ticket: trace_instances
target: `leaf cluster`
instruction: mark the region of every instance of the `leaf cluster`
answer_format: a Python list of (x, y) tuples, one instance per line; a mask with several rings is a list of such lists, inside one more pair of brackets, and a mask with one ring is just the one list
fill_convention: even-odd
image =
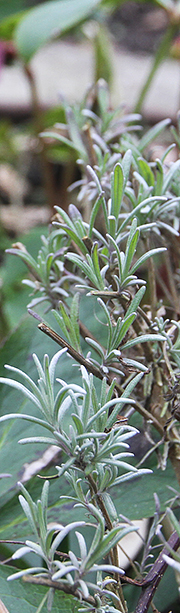
[[(20, 242), (7, 251), (21, 258), (28, 268), (29, 275), (26, 281), (33, 294), (29, 308), (40, 322), (39, 328), (58, 343), (62, 348), (50, 359), (46, 353), (42, 364), (35, 353), (33, 357), (37, 372), (37, 382), (21, 369), (13, 366), (6, 367), (15, 378), (1, 377), (0, 381), (21, 393), (38, 413), (10, 412), (0, 418), (1, 423), (14, 419), (21, 419), (37, 426), (37, 435), (20, 438), (20, 444), (55, 445), (60, 452), (60, 461), (53, 476), (60, 480), (65, 476), (72, 493), (60, 499), (84, 511), (84, 521), (49, 527), (47, 517), (48, 485), (45, 481), (40, 499), (35, 503), (23, 485), (20, 501), (35, 540), (28, 539), (13, 556), (14, 560), (32, 551), (43, 559), (43, 565), (30, 566), (24, 571), (19, 571), (11, 577), (33, 574), (33, 580), (40, 581), (49, 588), (48, 605), (50, 609), (53, 589), (64, 590), (83, 601), (86, 610), (127, 612), (120, 576), (117, 545), (120, 539), (134, 528), (121, 515), (121, 511), (114, 502), (111, 488), (127, 483), (151, 472), (149, 458), (154, 451), (158, 452), (159, 465), (164, 468), (169, 448), (176, 453), (179, 443), (179, 428), (174, 426), (174, 420), (178, 421), (178, 370), (180, 366), (179, 350), (178, 293), (175, 280), (178, 269), (177, 259), (179, 199), (175, 187), (179, 165), (179, 159), (168, 170), (165, 162), (168, 149), (160, 160), (149, 161), (148, 146), (170, 122), (162, 122), (142, 136), (137, 136), (128, 118), (120, 122), (115, 134), (115, 114), (108, 110), (109, 104), (105, 83), (99, 82), (96, 92), (100, 111), (98, 116), (89, 108), (66, 110), (69, 127), (69, 142), (82, 157), (81, 162), (82, 179), (79, 186), (81, 195), (87, 204), (91, 203), (89, 220), (85, 221), (78, 207), (71, 203), (68, 214), (58, 206), (47, 237), (42, 237), (42, 245), (36, 261)], [(138, 433), (136, 427), (126, 422), (132, 416), (135, 426), (139, 412), (141, 426), (150, 444), (140, 463), (147, 462), (148, 468), (137, 467), (129, 447), (130, 439)], [(75, 529), (79, 551), (69, 549), (63, 559), (59, 558), (58, 547), (67, 535)], [(72, 383), (54, 375), (66, 352), (69, 356), (69, 367), (72, 372)], [(50, 309), (58, 333), (43, 322), (45, 305), (48, 319)], [(151, 549), (152, 529), (144, 549), (143, 568)], [(80, 383), (73, 382), (72, 359), (80, 369)], [(83, 117), (88, 119), (88, 143), (82, 139)], [(159, 284), (163, 292), (163, 303), (158, 297)], [(86, 542), (85, 533), (92, 536), (90, 546)], [(95, 325), (91, 330), (92, 303)], [(84, 312), (84, 298), (90, 309)], [(52, 137), (62, 140), (55, 130)], [(46, 133), (46, 139), (53, 133)]]

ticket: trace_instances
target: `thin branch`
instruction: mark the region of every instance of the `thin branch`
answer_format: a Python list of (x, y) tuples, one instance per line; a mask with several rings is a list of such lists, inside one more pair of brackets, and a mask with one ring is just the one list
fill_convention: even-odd
[[(98, 490), (95, 482), (92, 476), (93, 475), (88, 474), (88, 479), (90, 486), (94, 493), (99, 507), (100, 508), (104, 518), (107, 526), (109, 530), (112, 530), (113, 526), (109, 515), (105, 505), (102, 497), (98, 492)], [(115, 573), (115, 576), (117, 584), (112, 588), (115, 593), (119, 598), (120, 611), (126, 613), (127, 613), (127, 608), (122, 588), (121, 581), (119, 574)], [(117, 545), (112, 548), (110, 555), (111, 555), (111, 563), (118, 567), (119, 566), (119, 562)]]
[[(79, 591), (75, 586), (71, 586), (59, 581), (53, 581), (50, 579), (42, 577), (37, 577), (28, 575), (24, 575), (23, 577), (23, 581), (37, 585), (39, 585), (55, 589), (74, 596), (75, 597), (79, 600), (81, 599), (81, 596)], [(96, 607), (96, 599), (92, 596), (90, 595), (86, 597), (83, 594), (83, 601), (84, 601), (90, 604), (95, 607)]]
[(169, 285), (171, 292), (172, 297), (171, 300), (173, 300), (174, 305), (174, 309), (176, 313), (179, 313), (179, 297), (174, 279), (174, 274), (171, 262), (170, 254), (168, 250), (163, 254), (165, 260), (167, 273)]
[(38, 328), (46, 334), (56, 342), (63, 348), (67, 348), (68, 352), (75, 360), (86, 368), (88, 372), (92, 373), (93, 375), (102, 380), (104, 375), (101, 373), (100, 368), (98, 368), (87, 359), (81, 354), (78, 352), (66, 341), (52, 329), (44, 323), (42, 321), (39, 325), (38, 323)]
[[(112, 381), (111, 377), (107, 374), (103, 373), (100, 368), (96, 367), (93, 363), (86, 359), (83, 355), (78, 352), (66, 341), (51, 328), (44, 323), (42, 321), (38, 326), (39, 329), (46, 334), (53, 340), (59, 344), (63, 348), (67, 348), (68, 352), (77, 362), (85, 367), (88, 371), (101, 380), (106, 377), (107, 382), (109, 386)], [(161, 436), (165, 433), (163, 429), (157, 418), (150, 413), (136, 400), (132, 402), (134, 407), (146, 420), (151, 420), (154, 426)], [(124, 392), (124, 388), (120, 384), (116, 383), (115, 388), (120, 395)]]
[[(168, 565), (163, 558), (164, 555), (170, 555), (168, 550), (164, 547), (161, 552), (157, 559), (144, 580), (143, 585), (142, 593), (137, 604), (136, 608), (134, 613), (147, 613), (150, 605), (160, 581), (164, 574), (166, 570)], [(180, 545), (180, 538), (175, 530), (168, 540), (168, 544), (175, 552)]]
[[(153, 322), (154, 320), (156, 315), (157, 309), (157, 301), (156, 280), (156, 270), (154, 262), (154, 259), (151, 257), (149, 257), (148, 264), (148, 276), (150, 292), (151, 309), (152, 317)], [(145, 240), (145, 245), (148, 252), (150, 249), (150, 243), (149, 238)]]

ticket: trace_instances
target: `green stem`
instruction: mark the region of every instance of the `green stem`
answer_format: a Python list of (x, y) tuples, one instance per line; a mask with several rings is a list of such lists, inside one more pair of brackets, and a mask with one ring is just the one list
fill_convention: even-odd
[[(157, 310), (157, 302), (156, 281), (156, 270), (153, 257), (150, 257), (148, 261), (148, 275), (149, 289), (150, 295), (151, 311), (151, 315), (153, 322), (155, 318)], [(145, 238), (145, 249), (148, 251), (150, 248), (150, 242), (148, 237), (146, 240)]]
[(155, 55), (151, 69), (147, 79), (146, 80), (141, 91), (135, 106), (135, 112), (141, 112), (142, 106), (146, 95), (150, 87), (152, 81), (154, 77), (159, 66), (166, 57), (167, 57), (173, 38), (178, 30), (178, 25), (173, 23), (169, 23), (168, 27)]
[[(113, 529), (113, 525), (111, 521), (110, 517), (103, 500), (101, 496), (98, 492), (98, 490), (95, 482), (92, 476), (93, 475), (88, 475), (88, 480), (90, 485), (91, 491), (93, 491), (94, 492), (97, 503), (101, 511), (108, 529), (111, 530)], [(127, 608), (123, 592), (120, 578), (118, 574), (114, 574), (117, 582), (117, 587), (115, 585), (114, 588), (113, 588), (115, 592), (119, 597), (119, 610), (123, 613), (127, 613)], [(114, 546), (111, 551), (110, 554), (111, 559), (112, 563), (113, 564), (118, 567), (119, 567), (119, 562), (117, 546)], [(117, 589), (118, 587), (118, 595), (117, 593)], [(116, 606), (118, 606), (117, 604), (116, 602)]]

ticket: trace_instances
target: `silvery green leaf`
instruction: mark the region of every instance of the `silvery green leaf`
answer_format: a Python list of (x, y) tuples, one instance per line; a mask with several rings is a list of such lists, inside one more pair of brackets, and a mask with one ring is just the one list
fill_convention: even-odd
[[(132, 526), (127, 526), (126, 524), (126, 528), (122, 528), (122, 526), (118, 526), (109, 531), (103, 538), (104, 539), (99, 542), (99, 544), (94, 551), (90, 557), (88, 554), (88, 560), (86, 566), (89, 572), (90, 568), (103, 557), (107, 555), (111, 548), (113, 548), (119, 541), (124, 536), (130, 532), (137, 530)], [(119, 568), (119, 573), (123, 573), (125, 572), (120, 569)], [(99, 565), (99, 569), (101, 568)]]
[(77, 531), (75, 533), (79, 544), (80, 554), (82, 560), (84, 560), (86, 558), (87, 554), (87, 549), (86, 542), (82, 534)]
[(139, 236), (139, 230), (137, 227), (137, 221), (135, 217), (132, 222), (127, 241), (125, 253), (125, 261), (123, 273), (125, 277), (126, 276), (128, 272), (133, 258), (135, 253), (137, 243)]
[(154, 341), (159, 342), (165, 341), (165, 337), (159, 334), (144, 334), (144, 335), (137, 337), (126, 342), (123, 346), (123, 350), (127, 348), (129, 348), (139, 343), (150, 342)]
[(172, 558), (165, 554), (163, 554), (163, 557), (164, 561), (176, 571), (179, 573), (180, 571), (180, 560), (178, 561)]
[(104, 288), (104, 283), (102, 279), (102, 275), (100, 270), (98, 252), (98, 243), (96, 242), (94, 242), (93, 247), (91, 252), (91, 256), (93, 264), (94, 270), (97, 280), (99, 284), (99, 289)]
[(126, 215), (124, 220), (121, 225), (118, 231), (118, 233), (116, 239), (117, 239), (120, 234), (121, 236), (122, 231), (124, 228), (124, 227), (128, 225), (130, 220), (134, 217), (135, 217), (137, 212), (141, 210), (141, 208), (145, 207), (145, 206), (154, 202), (164, 202), (167, 200), (166, 197), (160, 196), (151, 196), (147, 198), (146, 198), (139, 203), (131, 212)]
[(152, 170), (150, 165), (144, 158), (140, 157), (139, 157), (138, 161), (138, 165), (140, 173), (144, 178), (147, 184), (147, 185), (152, 186), (154, 187), (155, 181), (155, 176)]
[(53, 359), (52, 357), (49, 367), (49, 371), (51, 384), (53, 387), (54, 383), (55, 371), (57, 363), (61, 356), (63, 356), (67, 351), (67, 349), (66, 348), (62, 348), (61, 350), (54, 354)]
[(31, 552), (31, 548), (26, 545), (27, 546), (24, 546), (20, 547), (17, 551), (13, 553), (12, 558), (13, 559), (18, 559), (25, 555), (26, 555), (26, 554)]
[(96, 341), (95, 340), (88, 337), (85, 337), (86, 342), (99, 354), (102, 359), (104, 359), (104, 352), (102, 346)]
[(123, 364), (124, 366), (127, 365), (127, 367), (133, 368), (142, 371), (140, 372), (148, 373), (149, 371), (148, 367), (141, 363), (136, 360), (125, 358), (123, 358)]
[(79, 416), (79, 415), (74, 414), (72, 413), (71, 415), (74, 422), (77, 430), (77, 434), (83, 434), (84, 428), (83, 422)]
[(138, 147), (140, 151), (142, 151), (161, 133), (161, 131), (171, 123), (171, 121), (169, 118), (161, 121), (156, 124), (146, 132), (140, 140), (138, 144)]
[(43, 545), (43, 549), (44, 547), (44, 543), (46, 538), (47, 530), (47, 520), (46, 515), (47, 509), (44, 509), (42, 504), (42, 500), (37, 500), (37, 507), (38, 521), (40, 536), (41, 542)]
[(111, 213), (118, 221), (118, 216), (119, 216), (122, 198), (123, 193), (124, 179), (123, 171), (122, 167), (120, 163), (117, 163), (114, 168), (113, 174), (112, 174), (111, 195)]
[(171, 182), (173, 177), (177, 170), (179, 170), (180, 166), (180, 160), (178, 159), (177, 161), (172, 164), (169, 170), (165, 176), (163, 187), (163, 192), (165, 193), (168, 189), (169, 186)]
[(80, 352), (80, 339), (79, 320), (79, 307), (80, 297), (79, 293), (76, 293), (73, 298), (71, 303), (70, 312), (70, 318), (71, 322), (72, 330), (74, 330), (75, 337), (77, 344), (78, 349)]
[(21, 383), (15, 380), (3, 377), (0, 377), (0, 383), (4, 383), (20, 391), (34, 404), (40, 409), (41, 409), (41, 403), (38, 398), (37, 395), (40, 396), (39, 391), (37, 392), (36, 396)]
[(99, 211), (100, 205), (101, 207), (102, 201), (103, 199), (101, 194), (99, 194), (97, 200), (96, 200), (94, 205), (91, 211), (91, 213), (89, 225), (89, 230), (88, 234), (89, 238), (92, 238), (92, 234), (94, 230), (94, 225), (96, 217)]
[[(115, 347), (116, 347), (121, 344), (122, 341), (130, 327), (134, 321), (136, 317), (136, 312), (133, 312), (126, 316), (124, 320), (121, 320), (120, 325), (117, 324), (116, 328), (114, 330), (115, 332), (113, 336), (113, 340), (112, 341)], [(118, 329), (119, 326), (119, 331)], [(117, 327), (117, 331), (116, 329)]]
[(91, 561), (93, 555), (95, 555), (95, 553), (100, 544), (104, 534), (104, 523), (103, 525), (101, 521), (101, 524), (99, 523), (96, 529), (94, 537), (87, 555), (85, 559), (82, 564), (84, 570), (88, 568), (88, 569), (92, 566)]
[(40, 437), (40, 436), (38, 437), (28, 437), (21, 439), (19, 439), (18, 443), (24, 445), (22, 444), (35, 443), (42, 443), (48, 445), (52, 445), (57, 444), (55, 438), (44, 437)]
[(65, 433), (62, 434), (56, 430), (54, 431), (54, 435), (57, 441), (59, 441), (55, 444), (59, 444), (59, 445), (63, 451), (64, 450), (69, 456), (69, 451), (70, 453), (72, 452), (70, 439), (65, 434)]
[(58, 472), (58, 476), (61, 477), (68, 468), (71, 467), (74, 462), (74, 457), (70, 458), (69, 458), (66, 463), (61, 465), (61, 467), (57, 466), (56, 467), (56, 468)]
[(152, 193), (153, 186), (148, 186), (148, 185), (145, 179), (140, 172), (134, 171), (133, 175), (137, 182), (142, 186), (144, 192), (144, 196), (145, 194), (147, 195), (151, 193)]
[(88, 173), (95, 183), (98, 189), (100, 195), (101, 193), (102, 195), (102, 188), (97, 175), (93, 169), (90, 165), (87, 165), (86, 170), (87, 168), (87, 173)]
[[(116, 522), (118, 518), (116, 509), (112, 499), (109, 493), (107, 492), (103, 492), (102, 497), (105, 504), (107, 510), (112, 521)], [(102, 487), (102, 482), (101, 484), (101, 489)], [(107, 484), (108, 486), (108, 483)]]
[(69, 550), (68, 555), (69, 555), (70, 561), (74, 566), (74, 568), (75, 566), (77, 570), (79, 570), (80, 564), (78, 561), (77, 556), (74, 554), (75, 553)]
[(46, 479), (43, 486), (41, 496), (42, 506), (45, 512), (46, 508), (47, 510), (48, 503), (49, 487), (49, 481)]
[(32, 567), (30, 568), (24, 569), (20, 571), (16, 572), (13, 574), (8, 576), (7, 579), (9, 581), (13, 581), (11, 580), (17, 579), (24, 576), (25, 575), (38, 573), (39, 574), (47, 576), (47, 572), (42, 568), (44, 567)]
[(108, 220), (109, 224), (107, 225), (109, 225), (108, 230), (110, 236), (115, 238), (116, 233), (116, 229), (117, 221), (115, 217), (111, 215), (108, 215)]
[(131, 471), (128, 473), (121, 475), (115, 479), (113, 485), (119, 485), (120, 483), (124, 483), (125, 481), (129, 481), (136, 478), (140, 478), (139, 477), (144, 475), (145, 474), (151, 474), (153, 471), (149, 469), (136, 469), (136, 471)]
[[(60, 430), (62, 430), (63, 419), (68, 412), (72, 402), (72, 397), (69, 395), (62, 400), (62, 401), (58, 410), (57, 418)], [(58, 401), (59, 399), (58, 405), (60, 401), (60, 400), (62, 397), (63, 396), (59, 394), (59, 396)], [(58, 407), (59, 406), (55, 407), (58, 408)]]
[(102, 564), (98, 565), (94, 565), (92, 568), (88, 569), (88, 572), (93, 572), (98, 569), (99, 571), (101, 570), (107, 572), (117, 573), (123, 576), (125, 573), (126, 572), (122, 569), (111, 564)]
[(52, 576), (52, 580), (55, 581), (66, 575), (72, 573), (70, 572), (76, 571), (76, 566), (72, 565), (73, 564), (67, 566), (63, 565), (60, 570), (56, 571)]
[(8, 420), (13, 420), (17, 418), (21, 418), (28, 421), (35, 423), (44, 427), (52, 432), (54, 431), (54, 430), (53, 426), (52, 426), (45, 421), (41, 419), (34, 417), (33, 416), (19, 413), (13, 413), (5, 415), (4, 415), (0, 417), (0, 422), (2, 422)]
[(136, 312), (139, 305), (143, 297), (146, 290), (146, 287), (144, 286), (142, 286), (136, 293), (132, 300), (131, 301), (129, 306), (126, 312), (126, 316), (127, 316), (133, 312)]
[(13, 255), (17, 255), (19, 257), (29, 266), (32, 271), (35, 271), (36, 274), (38, 274), (38, 268), (36, 260), (25, 250), (24, 251), (18, 248), (19, 249), (13, 248), (9, 248), (11, 249), (6, 249), (6, 253), (9, 253)]
[(108, 458), (108, 463), (110, 464), (114, 464), (115, 462), (117, 467), (122, 468), (129, 472), (136, 474), (137, 473), (137, 469), (130, 464), (127, 463), (119, 460), (116, 457), (116, 455), (112, 456), (111, 458)]
[(39, 544), (32, 541), (27, 540), (26, 542), (27, 548), (28, 546), (30, 551), (38, 555), (44, 559), (45, 558), (44, 553), (41, 546)]
[[(120, 398), (115, 398), (109, 401), (102, 407), (98, 410), (96, 414), (91, 417), (88, 422), (88, 426), (89, 430), (95, 420), (103, 413), (106, 413), (107, 415), (107, 410), (112, 406), (117, 405), (116, 410), (116, 416), (123, 404), (129, 404), (133, 405), (135, 401), (129, 398), (125, 398), (122, 394), (122, 397)], [(123, 400), (121, 400), (122, 398), (123, 396)]]
[[(134, 388), (139, 382), (142, 377), (142, 373), (138, 373), (130, 382), (126, 387), (121, 397), (120, 402), (122, 402), (122, 403), (117, 411), (117, 407), (112, 411), (111, 415), (109, 415), (106, 426), (107, 428), (111, 428), (115, 421), (118, 413), (122, 407), (125, 399), (125, 403), (127, 398), (130, 395)], [(130, 400), (130, 405), (132, 401), (132, 405), (133, 404), (132, 400)]]
[(53, 556), (56, 550), (60, 544), (71, 530), (85, 525), (85, 522), (83, 521), (77, 521), (69, 524), (60, 531), (54, 539), (50, 549), (50, 555)]
[(147, 259), (153, 256), (162, 252), (166, 251), (166, 248), (162, 247), (157, 248), (153, 249), (152, 249), (141, 256), (133, 266), (132, 266), (131, 271), (132, 275), (140, 266), (142, 266), (146, 260)]
[(30, 506), (30, 505), (24, 497), (25, 496), (20, 495), (19, 498), (20, 503), (27, 518), (31, 528), (34, 534), (35, 532), (36, 536), (37, 538), (38, 536), (38, 534), (34, 517), (33, 515), (34, 515)]
[(84, 581), (81, 579), (78, 580), (78, 585), (82, 593), (82, 595), (84, 598), (88, 598), (89, 594), (88, 586), (85, 581)]
[(171, 508), (167, 508), (167, 514), (171, 523), (179, 536), (180, 536), (180, 526), (179, 522), (176, 517)]
[(27, 285), (29, 287), (34, 290), (36, 289), (36, 283), (28, 279), (23, 279), (22, 282), (23, 285)]
[[(105, 360), (106, 365), (114, 360), (116, 361), (120, 359), (121, 353), (121, 351), (117, 349), (114, 349), (112, 350), (106, 355)], [(119, 374), (120, 376), (121, 372), (119, 369)]]
[(41, 377), (44, 381), (44, 371), (40, 361), (37, 355), (34, 352), (33, 357), (33, 359), (35, 363), (39, 376), (40, 379)]

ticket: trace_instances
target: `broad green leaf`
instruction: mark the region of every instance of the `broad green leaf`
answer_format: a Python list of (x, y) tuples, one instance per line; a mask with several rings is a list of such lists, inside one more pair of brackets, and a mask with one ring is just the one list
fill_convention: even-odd
[[(0, 22), (0, 37), (4, 40), (10, 40), (13, 38), (14, 32), (17, 26), (21, 20), (27, 13), (27, 11), (22, 11), (14, 13), (8, 17), (7, 17), (1, 21)], [(7, 5), (8, 4), (4, 2), (2, 3)], [(1, 6), (0, 8), (0, 15), (1, 13)]]
[[(17, 325), (26, 312), (26, 307), (29, 300), (29, 288), (21, 283), (22, 279), (27, 275), (27, 269), (25, 264), (20, 257), (15, 257), (7, 253), (4, 258), (4, 262), (1, 268), (1, 275), (3, 290), (3, 296), (5, 312), (9, 327), (11, 328)], [(18, 238), (20, 242), (22, 241), (26, 248), (31, 254), (32, 259), (36, 264), (37, 253), (41, 246), (41, 238), (42, 232), (46, 237), (47, 233), (47, 228), (42, 227), (31, 230), (28, 234)], [(15, 253), (19, 254), (19, 250)], [(9, 248), (12, 247), (10, 243)]]
[(15, 40), (19, 53), (27, 63), (37, 50), (51, 39), (60, 35), (66, 32), (91, 15), (93, 11), (99, 3), (99, 0), (52, 0), (54, 1), (45, 2), (41, 5), (31, 10), (19, 24), (15, 32)]
[[(32, 585), (23, 581), (21, 578), (11, 582), (6, 581), (8, 576), (13, 573), (14, 569), (13, 567), (5, 567), (1, 566), (0, 571), (0, 596), (3, 603), (10, 613), (19, 613), (19, 611), (30, 613), (36, 613), (37, 609), (47, 592), (47, 588), (36, 585)], [(56, 591), (51, 612), (52, 613), (73, 613), (77, 613), (80, 608), (78, 601), (71, 596), (59, 591)], [(47, 613), (47, 600), (41, 609), (41, 613)]]
[[(44, 435), (44, 429), (37, 425), (20, 419), (8, 421), (1, 425), (0, 464), (1, 468), (1, 472), (9, 473), (13, 476), (10, 478), (4, 478), (0, 480), (0, 500), (4, 505), (6, 493), (11, 498), (14, 494), (14, 488), (17, 482), (21, 479), (24, 472), (23, 466), (25, 462), (30, 463), (42, 455), (47, 446), (34, 444), (25, 446), (17, 444), (19, 439), (34, 436)], [(56, 345), (44, 335), (40, 331), (37, 327), (37, 322), (26, 315), (23, 323), (12, 334), (0, 351), (0, 374), (5, 376), (7, 372), (4, 368), (4, 363), (10, 363), (19, 367), (27, 372), (33, 378), (37, 379), (37, 372), (32, 357), (32, 352), (35, 351), (41, 361), (46, 351), (51, 357), (56, 349)], [(28, 413), (33, 416), (42, 417), (40, 413), (20, 392), (5, 385), (0, 385), (0, 408), (1, 415), (9, 413)], [(71, 361), (67, 356), (63, 356), (61, 366), (57, 366), (56, 374), (60, 376), (70, 383), (72, 379)], [(77, 369), (73, 370), (73, 381), (80, 382), (79, 373)]]
[[(25, 0), (10, 0), (7, 2), (5, 2), (1, 0), (0, 7), (0, 21), (2, 21), (11, 16), (23, 10), (27, 9), (27, 1)], [(34, 0), (34, 4), (35, 4), (35, 0)]]
[[(170, 496), (168, 485), (178, 489), (178, 484), (173, 470), (169, 460), (167, 465), (166, 472), (156, 468), (157, 460), (155, 453), (150, 463), (153, 473), (142, 476), (136, 477), (130, 482), (125, 482), (116, 487), (111, 487), (110, 494), (118, 514), (122, 514), (132, 520), (144, 517), (152, 517), (155, 511), (154, 492), (156, 492), (159, 498), (162, 512), (166, 509), (167, 501)], [(74, 494), (64, 476), (61, 478), (61, 491), (59, 490), (60, 482), (57, 480), (50, 481), (49, 499), (48, 522), (60, 522), (64, 525), (72, 521), (87, 520), (85, 512), (83, 509), (73, 507), (73, 503), (67, 499), (63, 504), (60, 500), (60, 495), (73, 496)], [(0, 530), (0, 538), (12, 539), (24, 541), (27, 538), (31, 538), (30, 529), (26, 518), (21, 508), (17, 494), (14, 494), (13, 498), (1, 507)], [(40, 496), (42, 489), (42, 482), (36, 475), (26, 487), (35, 501)], [(41, 472), (47, 479), (49, 474), (56, 473), (52, 468)], [(148, 461), (145, 463), (147, 468)]]

